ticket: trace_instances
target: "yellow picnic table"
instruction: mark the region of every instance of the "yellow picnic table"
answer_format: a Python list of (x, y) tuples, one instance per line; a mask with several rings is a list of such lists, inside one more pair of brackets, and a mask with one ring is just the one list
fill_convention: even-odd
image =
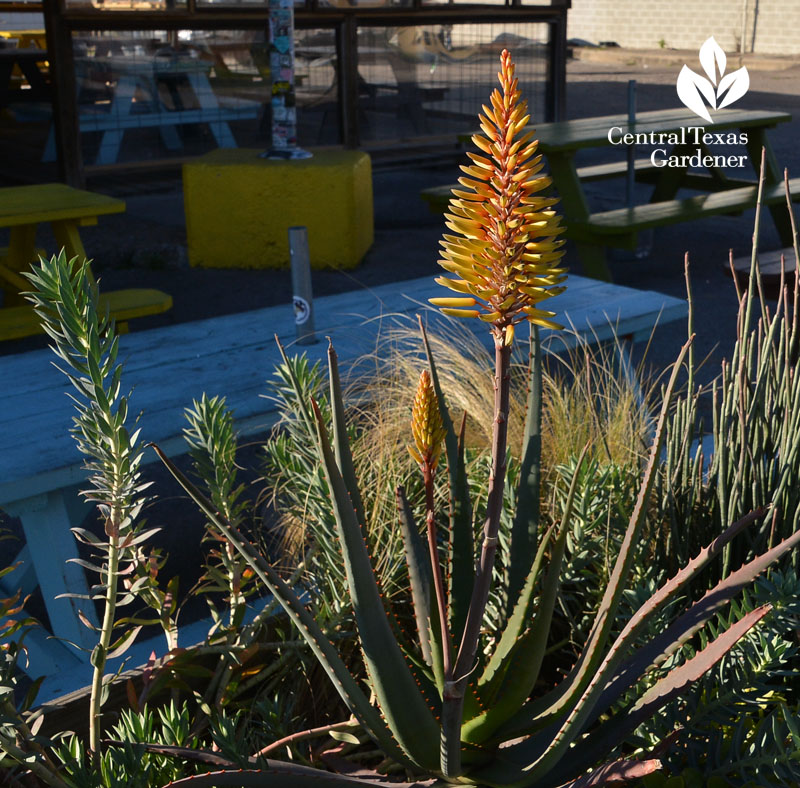
[(18, 30), (0, 30), (0, 38), (4, 38), (6, 42), (15, 41), (18, 48), (37, 47), (41, 49), (46, 49), (46, 33), (44, 29), (22, 29)]
[[(49, 222), (56, 240), (56, 247), (45, 251), (53, 254), (63, 248), (69, 258), (88, 259), (79, 232), (80, 226), (97, 224), (98, 216), (124, 212), (124, 201), (104, 195), (77, 189), (58, 183), (37, 185), (0, 188), (0, 227), (10, 229), (10, 240), (8, 248), (0, 251), (0, 287), (4, 292), (3, 307), (0, 311), (0, 339), (14, 339), (41, 332), (38, 319), (19, 294), (29, 288), (29, 283), (21, 274), (37, 259), (36, 234), (38, 224)], [(101, 299), (122, 331), (126, 330), (128, 319), (164, 312), (173, 306), (171, 296), (155, 289), (126, 289), (105, 294)]]

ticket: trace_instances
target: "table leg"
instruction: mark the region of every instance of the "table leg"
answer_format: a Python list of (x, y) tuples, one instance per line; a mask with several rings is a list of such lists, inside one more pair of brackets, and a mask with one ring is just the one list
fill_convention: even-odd
[[(576, 221), (586, 220), (591, 212), (576, 168), (573, 152), (548, 154), (548, 163), (553, 182), (559, 194), (567, 228), (571, 220)], [(606, 261), (606, 249), (603, 239), (599, 236), (592, 241), (576, 242), (576, 247), (585, 276), (611, 282), (611, 274)]]
[(110, 117), (119, 120), (118, 128), (108, 129), (103, 132), (97, 157), (95, 163), (100, 165), (116, 163), (118, 157), (124, 130), (123, 123), (131, 114), (131, 110), (137, 87), (136, 77), (129, 75), (121, 75), (118, 79), (110, 109)]
[[(782, 182), (783, 176), (767, 135), (767, 128), (747, 129), (748, 139), (746, 147), (752, 164), (758, 177), (760, 167), (762, 147), (765, 153), (765, 185), (772, 185)], [(786, 204), (782, 202), (767, 206), (774, 222), (783, 246), (791, 246), (793, 242), (793, 235), (791, 227), (791, 222)]]
[[(649, 201), (651, 203), (663, 202), (672, 200), (676, 197), (677, 193), (683, 184), (688, 168), (684, 167), (663, 167), (660, 175), (655, 185)], [(681, 156), (693, 153), (695, 148), (688, 144), (683, 145), (679, 144), (670, 150), (670, 155), (674, 155)]]
[(85, 648), (92, 649), (96, 640), (95, 634), (81, 623), (80, 615), (96, 626), (98, 620), (91, 600), (74, 598), (73, 594), (88, 596), (89, 590), (83, 569), (69, 559), (78, 558), (77, 546), (70, 530), (72, 523), (64, 491), (53, 491), (4, 506), (6, 512), (21, 519), (28, 548), (49, 617), (53, 634)]
[[(163, 100), (160, 92), (158, 80), (155, 75), (147, 80), (146, 86), (150, 93), (152, 98), (152, 111), (162, 115), (167, 122), (159, 124), (158, 129), (163, 143), (168, 150), (173, 151), (181, 150), (183, 144), (174, 124), (169, 123), (169, 113), (175, 110), (168, 107)], [(180, 109), (180, 107), (175, 107), (175, 109)]]
[(76, 256), (81, 264), (87, 257), (79, 232), (77, 220), (62, 220), (51, 222), (51, 227), (59, 249), (64, 249), (66, 257), (70, 260)]
[(207, 121), (219, 147), (226, 148), (236, 148), (237, 145), (227, 121), (213, 119), (214, 112), (219, 113), (219, 104), (206, 74), (194, 71), (187, 74), (187, 78), (194, 92), (201, 109), (210, 111), (211, 119)]
[(581, 262), (584, 275), (591, 278), (609, 282), (613, 280), (607, 264), (606, 246), (599, 240), (595, 243), (580, 243), (576, 242), (576, 248)]
[(11, 562), (7, 566), (16, 568), (0, 577), (0, 594), (7, 597), (19, 592), (22, 599), (33, 593), (38, 585), (30, 554), (29, 548), (25, 545)]
[[(76, 668), (82, 664), (75, 651), (51, 636), (45, 629), (37, 626), (32, 626), (23, 630), (25, 652), (18, 661), (19, 668), (34, 680), (43, 676), (52, 676)], [(13, 620), (17, 621), (31, 617), (27, 611), (20, 609), (13, 615)], [(0, 629), (10, 619), (0, 617)]]
[[(52, 675), (60, 671), (67, 670), (78, 665), (80, 661), (75, 653), (48, 635), (44, 629), (35, 626), (25, 630), (25, 644), (27, 655), (20, 660), (20, 667), (33, 679), (43, 675)], [(4, 598), (13, 598), (18, 593), (20, 601), (35, 591), (38, 583), (29, 548), (26, 544), (19, 553), (8, 565), (17, 567), (0, 578), (0, 595)], [(14, 620), (18, 621), (31, 617), (23, 608), (14, 615)], [(6, 619), (0, 618), (0, 629), (5, 623)]]
[(7, 256), (0, 264), (0, 284), (5, 292), (4, 304), (7, 306), (26, 303), (19, 293), (30, 289), (30, 283), (19, 272), (29, 271), (36, 258), (35, 238), (37, 225), (33, 225), (20, 225), (10, 228), (10, 239)]
[(26, 59), (19, 62), (19, 67), (29, 84), (32, 91), (36, 91), (40, 97), (45, 98), (49, 95), (49, 87), (37, 63)]
[(4, 108), (8, 105), (11, 98), (12, 89), (10, 85), (10, 82), (13, 71), (13, 61), (6, 60), (0, 63), (0, 108)]

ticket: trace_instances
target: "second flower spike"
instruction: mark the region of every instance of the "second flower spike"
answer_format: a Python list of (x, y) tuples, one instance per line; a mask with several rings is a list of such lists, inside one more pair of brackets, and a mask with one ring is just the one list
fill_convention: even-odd
[(439, 460), (445, 435), (445, 431), (435, 392), (430, 375), (426, 369), (421, 372), (412, 410), (412, 420), (411, 424), (414, 443), (408, 447), (412, 458), (422, 466), (427, 465), (429, 470), (434, 470)]

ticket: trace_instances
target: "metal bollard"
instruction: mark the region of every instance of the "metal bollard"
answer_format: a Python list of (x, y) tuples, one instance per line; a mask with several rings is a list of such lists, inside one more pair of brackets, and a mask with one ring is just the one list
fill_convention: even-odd
[[(626, 205), (631, 208), (634, 204), (635, 174), (635, 146), (632, 144), (627, 147), (627, 165), (626, 192)], [(636, 80), (628, 80), (627, 106), (628, 116), (628, 129), (631, 133), (635, 133), (636, 109)]]
[(298, 344), (313, 344), (318, 341), (315, 336), (311, 274), (307, 230), (306, 226), (295, 226), (288, 229), (293, 296), (293, 303)]

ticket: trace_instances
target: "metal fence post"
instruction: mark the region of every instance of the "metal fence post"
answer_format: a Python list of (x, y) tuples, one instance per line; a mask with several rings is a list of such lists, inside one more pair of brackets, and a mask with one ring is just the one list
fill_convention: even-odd
[(312, 286), (307, 231), (306, 226), (295, 226), (288, 229), (293, 296), (293, 303), (298, 344), (313, 344), (317, 342), (314, 325)]

